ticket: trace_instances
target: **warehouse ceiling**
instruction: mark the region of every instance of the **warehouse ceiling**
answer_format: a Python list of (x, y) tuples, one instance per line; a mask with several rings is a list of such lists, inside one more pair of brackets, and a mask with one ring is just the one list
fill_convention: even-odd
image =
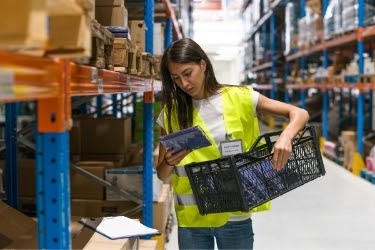
[(242, 46), (242, 39), (243, 29), (240, 10), (244, 1), (240, 0), (194, 0), (193, 10), (194, 32), (193, 38), (205, 49), (207, 53), (218, 58), (230, 60), (237, 56)]

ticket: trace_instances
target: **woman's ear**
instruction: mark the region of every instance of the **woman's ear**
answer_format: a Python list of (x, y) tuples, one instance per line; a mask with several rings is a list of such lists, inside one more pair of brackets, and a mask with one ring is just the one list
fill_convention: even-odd
[(206, 69), (206, 60), (205, 62), (202, 58), (200, 64), (203, 71), (207, 70)]

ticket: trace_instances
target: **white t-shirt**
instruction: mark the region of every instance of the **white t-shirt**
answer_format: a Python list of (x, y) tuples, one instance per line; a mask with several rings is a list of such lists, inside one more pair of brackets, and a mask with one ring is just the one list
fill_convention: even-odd
[[(203, 120), (208, 129), (213, 137), (215, 141), (216, 145), (220, 145), (220, 142), (225, 141), (225, 137), (226, 133), (223, 115), (222, 94), (216, 94), (206, 99), (200, 100), (193, 100), (193, 104), (195, 105), (200, 116)], [(255, 91), (252, 91), (252, 98), (254, 109), (254, 116), (256, 116), (256, 107), (258, 102), (259, 96), (259, 92)], [(164, 113), (162, 109), (156, 122), (165, 130), (163, 115)], [(229, 221), (237, 221), (246, 219), (251, 216), (245, 216), (231, 215)]]
[[(200, 116), (203, 120), (215, 140), (216, 144), (219, 145), (219, 142), (224, 140), (226, 132), (223, 117), (222, 98), (220, 94), (215, 94), (217, 95), (213, 95), (207, 99), (199, 100), (193, 100), (193, 104), (195, 105)], [(258, 102), (259, 96), (259, 92), (255, 91), (252, 91), (252, 98), (254, 109), (254, 116), (256, 116), (256, 107)], [(163, 109), (159, 115), (156, 121), (159, 126), (165, 129), (164, 122)]]

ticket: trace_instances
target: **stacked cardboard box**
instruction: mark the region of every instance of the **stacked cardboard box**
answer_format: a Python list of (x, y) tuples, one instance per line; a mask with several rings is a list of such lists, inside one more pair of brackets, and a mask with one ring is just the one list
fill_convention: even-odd
[[(0, 202), (0, 220), (9, 222), (0, 224), (0, 233), (1, 237), (0, 244), (1, 249), (38, 249), (37, 223), (35, 220), (25, 215), (1, 201)], [(128, 249), (137, 250), (139, 241), (138, 237), (115, 240), (111, 240), (92, 230), (78, 223), (78, 218), (73, 217), (71, 222), (72, 244), (72, 249), (108, 249), (117, 250)]]
[(116, 26), (127, 27), (128, 25), (128, 14), (127, 10), (124, 5), (124, 1), (122, 0), (96, 0), (95, 3), (95, 17), (98, 22), (104, 26)]
[(349, 131), (342, 131), (341, 135), (341, 139), (344, 150), (344, 160), (343, 164), (346, 169), (350, 171), (352, 171), (353, 166), (352, 165), (353, 155), (356, 150), (356, 133), (355, 131), (351, 131), (347, 130)]

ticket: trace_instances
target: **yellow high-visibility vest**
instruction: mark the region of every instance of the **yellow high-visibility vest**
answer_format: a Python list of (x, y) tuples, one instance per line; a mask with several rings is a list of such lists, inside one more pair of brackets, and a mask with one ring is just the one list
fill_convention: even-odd
[[(193, 125), (199, 125), (203, 130), (213, 145), (203, 148), (194, 150), (184, 158), (174, 170), (171, 176), (175, 205), (176, 216), (180, 227), (218, 227), (224, 225), (228, 220), (231, 214), (242, 215), (250, 214), (251, 212), (269, 210), (270, 208), (270, 201), (248, 212), (227, 212), (204, 215), (200, 214), (193, 195), (193, 192), (184, 168), (185, 165), (194, 162), (200, 162), (217, 159), (221, 157), (218, 147), (213, 138), (195, 107), (193, 113)], [(220, 90), (223, 104), (223, 113), (225, 129), (231, 133), (232, 139), (242, 139), (243, 147), (244, 152), (248, 151), (260, 134), (257, 117), (254, 115), (255, 111), (253, 106), (252, 93), (253, 89), (244, 87), (225, 87)], [(175, 110), (172, 110), (172, 116), (171, 125), (174, 132), (180, 130), (177, 122)], [(168, 123), (164, 108), (164, 124)]]

